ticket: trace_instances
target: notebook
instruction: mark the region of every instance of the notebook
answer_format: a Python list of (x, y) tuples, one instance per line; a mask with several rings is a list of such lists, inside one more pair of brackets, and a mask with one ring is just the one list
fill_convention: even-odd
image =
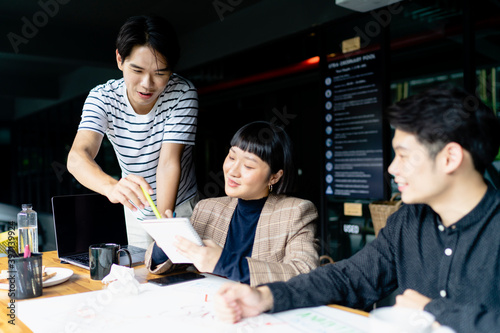
[(192, 263), (192, 261), (179, 253), (173, 243), (177, 240), (174, 238), (178, 235), (187, 239), (200, 246), (204, 246), (203, 242), (193, 227), (189, 219), (187, 218), (162, 218), (164, 219), (144, 220), (141, 225), (150, 235), (155, 240), (157, 244), (166, 254), (173, 263)]
[[(145, 249), (129, 245), (126, 230), (124, 207), (120, 204), (113, 204), (105, 196), (98, 194), (81, 194), (75, 195), (55, 196), (51, 198), (57, 251), (60, 260), (89, 270), (89, 246), (98, 243), (115, 243), (128, 250), (132, 257), (132, 265), (137, 265), (144, 262)], [(120, 254), (120, 265), (128, 265), (129, 260), (123, 250)]]

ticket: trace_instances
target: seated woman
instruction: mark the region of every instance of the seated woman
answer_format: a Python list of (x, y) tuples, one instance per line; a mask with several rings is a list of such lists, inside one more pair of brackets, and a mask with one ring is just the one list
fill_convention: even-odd
[[(178, 251), (191, 260), (198, 271), (216, 274), (254, 286), (274, 281), (285, 281), (296, 275), (308, 272), (319, 265), (317, 241), (315, 235), (317, 212), (313, 202), (285, 195), (294, 189), (297, 175), (293, 159), (291, 142), (284, 130), (267, 122), (253, 122), (242, 127), (231, 139), (231, 147), (223, 165), (226, 197), (212, 198), (200, 201), (196, 206), (191, 217), (191, 222), (206, 246), (199, 246), (179, 236), (177, 246)], [(186, 265), (174, 265), (157, 245), (153, 242), (146, 253), (146, 265), (152, 273), (158, 274), (186, 268)], [(171, 211), (165, 214), (171, 216)]]

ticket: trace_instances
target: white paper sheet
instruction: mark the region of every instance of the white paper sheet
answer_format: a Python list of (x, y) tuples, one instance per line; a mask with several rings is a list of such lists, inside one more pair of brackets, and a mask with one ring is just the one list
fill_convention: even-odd
[(148, 284), (141, 285), (141, 292), (137, 295), (128, 294), (118, 286), (99, 291), (43, 299), (22, 301), (16, 304), (18, 317), (33, 331), (39, 333), (73, 332), (78, 333), (108, 333), (168, 331), (190, 332), (194, 331), (205, 332), (274, 332), (278, 331), (295, 332), (331, 332), (354, 333), (368, 331), (368, 318), (325, 306), (321, 307), (294, 310), (272, 315), (265, 314), (252, 318), (248, 318), (236, 324), (222, 323), (215, 318), (213, 307), (214, 295), (226, 279), (208, 275), (207, 278), (164, 287)]

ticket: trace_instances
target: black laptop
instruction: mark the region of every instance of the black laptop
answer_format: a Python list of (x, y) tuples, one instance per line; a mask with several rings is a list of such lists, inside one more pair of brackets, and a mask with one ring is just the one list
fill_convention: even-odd
[[(128, 250), (132, 257), (132, 265), (137, 265), (144, 262), (145, 249), (129, 245), (126, 230), (124, 207), (120, 204), (113, 204), (105, 196), (98, 194), (81, 194), (77, 195), (54, 196), (51, 200), (52, 205), (55, 235), (58, 255), (60, 260), (89, 270), (89, 245), (100, 243), (115, 243)], [(120, 265), (128, 265), (128, 258), (125, 253), (121, 252)]]

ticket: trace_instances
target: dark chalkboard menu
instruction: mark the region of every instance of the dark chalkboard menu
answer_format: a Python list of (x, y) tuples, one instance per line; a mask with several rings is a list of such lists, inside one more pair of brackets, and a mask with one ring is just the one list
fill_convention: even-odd
[(383, 110), (382, 95), (382, 63), (379, 49), (371, 52), (361, 53), (347, 57), (343, 55), (332, 58), (327, 64), (326, 76), (324, 80), (325, 107), (325, 130), (326, 134), (325, 149), (325, 185), (326, 195), (342, 198), (363, 199), (384, 198), (383, 132), (382, 119)]

